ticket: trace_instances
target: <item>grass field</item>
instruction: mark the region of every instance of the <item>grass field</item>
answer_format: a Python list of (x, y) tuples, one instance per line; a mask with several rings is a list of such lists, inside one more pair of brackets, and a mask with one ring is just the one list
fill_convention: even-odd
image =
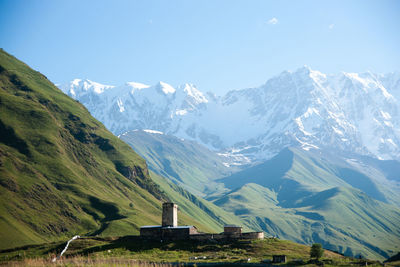
[[(287, 255), (287, 265), (316, 266), (309, 259), (310, 247), (292, 242), (273, 238), (269, 238), (262, 240), (254, 240), (212, 241), (201, 242), (195, 241), (183, 241), (169, 242), (147, 241), (142, 240), (136, 236), (126, 236), (111, 238), (83, 238), (72, 242), (69, 248), (62, 258), (58, 260), (58, 264), (74, 266), (84, 265), (97, 266), (111, 265), (116, 266), (155, 266), (150, 263), (165, 264), (172, 263), (176, 264), (195, 263), (199, 266), (203, 263), (234, 263), (238, 264), (259, 263), (265, 263), (272, 260), (273, 255)], [(19, 266), (26, 264), (40, 266), (51, 264), (51, 260), (56, 257), (65, 246), (65, 242), (57, 242), (48, 244), (29, 246), (0, 251), (0, 263)], [(327, 266), (348, 266), (365, 264), (366, 260), (361, 260), (348, 257), (326, 250), (320, 262)], [(368, 261), (369, 266), (380, 266), (380, 262)], [(166, 265), (154, 265), (158, 266), (168, 266)]]

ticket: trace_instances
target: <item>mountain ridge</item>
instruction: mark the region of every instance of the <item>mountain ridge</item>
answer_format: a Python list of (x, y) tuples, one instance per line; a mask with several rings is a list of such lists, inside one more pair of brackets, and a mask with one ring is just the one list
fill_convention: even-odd
[[(265, 162), (240, 168), (227, 177), (218, 178), (225, 172), (214, 166), (216, 162), (224, 162), (225, 158), (216, 157), (218, 153), (202, 148), (198, 144), (159, 132), (135, 130), (119, 136), (147, 160), (150, 168), (160, 173), (167, 172), (170, 182), (181, 185), (193, 194), (202, 196), (216, 205), (240, 218), (243, 226), (265, 232), (270, 236), (276, 236), (304, 244), (321, 243), (327, 248), (352, 256), (361, 255), (365, 257), (382, 259), (394, 253), (400, 246), (400, 232), (397, 226), (400, 222), (400, 204), (397, 166), (394, 161), (389, 163), (393, 168), (387, 168), (386, 161), (352, 155), (344, 155), (318, 150), (304, 150), (300, 148), (286, 148), (269, 160)], [(168, 165), (162, 163), (164, 159), (168, 159)], [(200, 185), (196, 184), (201, 176)], [(180, 181), (177, 177), (185, 177)], [(393, 177), (392, 181), (386, 177)]]
[[(324, 74), (307, 67), (303, 67), (293, 72), (285, 71), (269, 80), (262, 86), (253, 88), (230, 91), (223, 96), (216, 96), (211, 93), (203, 93), (193, 85), (187, 84), (175, 88), (163, 82), (152, 86), (122, 85), (98, 92), (87, 90), (80, 97), (72, 95), (71, 91), (77, 91), (84, 85), (76, 86), (71, 83), (59, 86), (64, 92), (87, 106), (90, 112), (107, 126), (114, 134), (119, 135), (127, 131), (149, 129), (159, 131), (182, 138), (195, 141), (221, 153), (246, 158), (248, 162), (269, 159), (286, 146), (298, 146), (304, 149), (331, 149), (371, 156), (381, 159), (400, 159), (400, 132), (396, 129), (400, 128), (400, 74), (393, 73), (389, 74), (357, 73)], [(157, 93), (157, 89), (166, 87), (166, 93)]]
[[(197, 225), (199, 230), (210, 231), (219, 229), (223, 220), (216, 220), (221, 209), (198, 199), (177, 187), (170, 189), (165, 184), (164, 178), (158, 177), (156, 184), (145, 161), (129, 146), (106, 129), (103, 124), (94, 118), (83, 105), (64, 94), (43, 75), (4, 51), (0, 49), (0, 240), (0, 249), (68, 239), (72, 236), (117, 236), (138, 234), (141, 226), (159, 224), (162, 211), (162, 201), (170, 201), (171, 192), (182, 191), (175, 196), (185, 202), (186, 206), (180, 214), (180, 224)], [(195, 220), (192, 213), (198, 211), (202, 221)], [(229, 220), (232, 214), (223, 211), (224, 221)], [(191, 201), (201, 203), (197, 205)]]

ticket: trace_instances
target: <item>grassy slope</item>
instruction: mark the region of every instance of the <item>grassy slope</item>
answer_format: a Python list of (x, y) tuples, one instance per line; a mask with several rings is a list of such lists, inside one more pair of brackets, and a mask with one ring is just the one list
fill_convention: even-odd
[[(336, 175), (343, 170), (342, 166), (330, 164), (306, 155), (301, 151), (287, 149), (270, 161), (235, 174), (222, 180), (225, 184), (234, 190), (214, 203), (240, 216), (246, 220), (254, 227), (259, 226), (268, 233), (300, 242), (310, 243), (321, 242), (327, 247), (351, 255), (361, 254), (369, 257), (382, 259), (400, 248), (400, 209), (376, 200), (361, 192)], [(360, 180), (359, 182), (369, 182)]]
[[(152, 178), (160, 187), (170, 199), (178, 204), (180, 209), (193, 218), (207, 226), (207, 229), (199, 229), (210, 232), (222, 232), (224, 224), (231, 224), (244, 225), (242, 220), (233, 214), (225, 211), (212, 203), (192, 194), (189, 191), (203, 195), (203, 192), (211, 191), (216, 189), (211, 189), (215, 184), (211, 180), (230, 173), (233, 169), (229, 169), (222, 164), (222, 159), (215, 153), (193, 142), (182, 140), (172, 136), (148, 133), (144, 131), (131, 131), (120, 136), (121, 140), (125, 141), (147, 160), (150, 169), (155, 170), (151, 174)], [(168, 178), (168, 180), (163, 178), (159, 174)], [(183, 185), (187, 190), (183, 189), (180, 185)], [(249, 229), (245, 225), (245, 231)]]
[[(393, 176), (393, 171), (385, 174), (383, 168), (371, 163), (373, 159), (368, 159), (364, 157), (359, 157), (350, 163), (340, 157), (326, 153), (309, 152), (295, 148), (285, 148), (275, 157), (263, 163), (234, 174), (217, 181), (223, 183), (230, 189), (234, 189), (242, 186), (247, 183), (255, 183), (275, 190), (279, 190), (281, 202), (286, 201), (288, 205), (311, 192), (317, 192), (334, 187), (352, 187), (360, 190), (364, 192), (375, 199), (391, 204), (400, 206), (399, 185), (384, 178), (388, 175)], [(386, 161), (381, 161), (382, 166)]]
[[(161, 199), (166, 197), (150, 178), (145, 161), (128, 146), (113, 135), (99, 122), (92, 117), (85, 107), (65, 95), (41, 74), (31, 69), (23, 63), (1, 50), (0, 55), (0, 241), (0, 249), (26, 244), (39, 243), (50, 240), (64, 239), (74, 234), (102, 236), (136, 234), (141, 225), (159, 223), (161, 214)], [(183, 223), (193, 221), (183, 217)]]
[[(342, 160), (326, 155), (317, 155), (293, 148), (284, 150), (273, 159), (262, 164), (249, 168), (217, 181), (222, 183), (232, 191), (223, 196), (217, 197), (214, 203), (242, 218), (245, 225), (252, 229), (262, 230), (273, 235), (303, 243), (322, 242), (326, 247), (353, 255), (361, 254), (365, 256), (382, 259), (397, 249), (389, 244), (398, 246), (399, 240), (399, 228), (394, 225), (399, 219), (397, 209), (379, 202), (377, 205), (368, 206), (369, 201), (353, 196), (360, 193), (356, 190), (348, 194), (341, 190), (338, 194), (348, 201), (342, 201), (336, 206), (325, 206), (326, 210), (315, 210), (311, 207), (299, 207), (298, 202), (307, 197), (334, 188), (357, 187), (377, 199), (385, 200), (386, 192), (372, 179), (366, 174), (377, 175), (377, 173), (365, 168), (363, 172)], [(198, 153), (199, 149), (194, 146), (186, 146), (178, 138), (136, 131), (123, 135), (120, 139), (131, 141), (141, 154), (149, 160), (150, 164), (160, 171), (170, 169), (169, 177), (173, 182), (187, 183), (186, 188), (191, 188), (195, 173), (187, 174), (192, 170), (187, 166), (200, 166), (207, 161), (207, 157)], [(349, 210), (346, 215), (349, 219), (335, 218), (337, 210)], [(205, 172), (206, 177), (211, 180), (217, 176)], [(189, 175), (191, 179), (179, 180), (173, 177), (185, 177)], [(366, 211), (366, 206), (372, 210), (367, 213), (360, 214), (360, 210)], [(378, 220), (388, 229), (384, 229), (374, 220)], [(168, 166), (165, 166), (164, 158), (167, 158)], [(196, 163), (188, 162), (194, 157)], [(224, 192), (218, 184), (220, 192)], [(383, 214), (387, 212), (387, 219)], [(205, 171), (201, 168), (196, 171)], [(365, 224), (359, 221), (366, 220)]]
[[(228, 224), (244, 225), (244, 221), (243, 221), (232, 213), (228, 212), (208, 201), (194, 195), (168, 180), (156, 174), (151, 172), (151, 175), (153, 179), (162, 189), (169, 199), (178, 204), (180, 210), (202, 224), (207, 226), (206, 228), (202, 227), (196, 227), (201, 231), (218, 233), (223, 231), (223, 225)], [(251, 230), (244, 226), (245, 231)], [(179, 217), (179, 224), (181, 217)]]
[(223, 190), (220, 184), (216, 184), (213, 180), (229, 175), (239, 169), (235, 167), (227, 168), (223, 163), (225, 159), (204, 147), (194, 142), (180, 139), (172, 136), (148, 133), (144, 131), (130, 131), (120, 136), (121, 139), (127, 143), (144, 158), (148, 163), (151, 170), (162, 176), (167, 178), (191, 192), (200, 196)]
[[(65, 255), (67, 257), (72, 257), (75, 255), (88, 255), (92, 258), (108, 259), (106, 258), (133, 259), (155, 262), (225, 262), (229, 263), (234, 262), (246, 262), (250, 258), (250, 263), (256, 263), (265, 260), (271, 260), (273, 255), (287, 255), (289, 263), (295, 260), (306, 262), (309, 260), (309, 255), (310, 247), (283, 240), (275, 239), (270, 239), (251, 241), (244, 240), (240, 241), (222, 242), (194, 242), (184, 241), (168, 243), (150, 242), (144, 242), (132, 237), (127, 236), (120, 238), (111, 238), (107, 239), (103, 238), (91, 238), (79, 239), (71, 243), (69, 248)], [(5, 251), (0, 251), (0, 261), (11, 260), (17, 260), (22, 258), (43, 257), (48, 258), (60, 253), (66, 243), (53, 243), (32, 247), (28, 247)], [(323, 260), (327, 263), (332, 262), (331, 266), (349, 266), (353, 264), (358, 265), (362, 262), (354, 259), (344, 257), (338, 254), (325, 250)], [(194, 257), (205, 257), (205, 259), (199, 259), (195, 260)]]

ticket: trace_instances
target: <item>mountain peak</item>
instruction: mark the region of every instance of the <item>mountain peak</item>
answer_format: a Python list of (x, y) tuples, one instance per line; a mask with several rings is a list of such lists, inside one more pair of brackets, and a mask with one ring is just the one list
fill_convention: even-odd
[(183, 86), (183, 90), (185, 93), (196, 101), (196, 103), (208, 103), (208, 100), (201, 91), (198, 90), (195, 85), (187, 83), (182, 86), (178, 88), (182, 88)]
[[(348, 73), (326, 75), (305, 65), (294, 72), (285, 71), (269, 80), (262, 87), (232, 91), (221, 97), (204, 94), (192, 84), (187, 83), (175, 88), (164, 82), (159, 82), (148, 90), (135, 94), (115, 94), (111, 97), (86, 97), (88, 93), (77, 87), (72, 89), (83, 93), (81, 94), (68, 93), (86, 105), (93, 114), (117, 135), (132, 129), (151, 129), (171, 134), (189, 140), (194, 140), (212, 149), (221, 149), (256, 160), (270, 158), (286, 146), (298, 146), (304, 149), (317, 148), (329, 148), (368, 155), (386, 159), (400, 159), (400, 135), (397, 130), (400, 126), (400, 103), (396, 103), (400, 96), (400, 82), (395, 75), (383, 75)], [(146, 87), (143, 85), (132, 84), (138, 87)], [(122, 105), (124, 112), (120, 112)]]
[(170, 85), (164, 82), (160, 81), (159, 81), (157, 85), (157, 87), (161, 89), (163, 93), (167, 95), (167, 94), (171, 94), (175, 93), (176, 90)]
[(142, 83), (134, 82), (126, 82), (126, 86), (127, 85), (136, 89), (143, 89), (148, 88), (151, 86)]
[(66, 84), (58, 86), (65, 93), (70, 95), (74, 97), (78, 97), (83, 94), (87, 92), (93, 92), (97, 94), (101, 94), (106, 90), (114, 87), (115, 86), (100, 84), (102, 83), (95, 82), (88, 79), (81, 79), (77, 78)]
[(288, 71), (291, 73), (298, 74), (307, 75), (311, 73), (312, 71), (312, 69), (307, 65), (303, 65), (303, 66), (297, 69), (293, 72), (294, 71)]

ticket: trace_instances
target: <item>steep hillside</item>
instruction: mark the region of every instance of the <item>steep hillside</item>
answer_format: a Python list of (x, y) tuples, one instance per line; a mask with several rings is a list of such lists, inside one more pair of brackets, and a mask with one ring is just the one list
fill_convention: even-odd
[(134, 130), (120, 135), (120, 139), (124, 141), (128, 144), (144, 158), (145, 158), (151, 170), (164, 177), (168, 178), (175, 183), (187, 189), (196, 195), (203, 196), (224, 190), (221, 185), (214, 182), (214, 180), (227, 176), (239, 170), (235, 164), (237, 159), (222, 156), (195, 142), (185, 140), (159, 132), (147, 130)]
[[(307, 243), (320, 240), (333, 248), (350, 255), (362, 254), (368, 256), (382, 258), (391, 253), (390, 243), (397, 245), (399, 240), (398, 211), (400, 206), (399, 159), (400, 136), (398, 131), (400, 118), (399, 85), (400, 78), (398, 74), (379, 75), (372, 73), (343, 73), (327, 75), (305, 66), (293, 72), (285, 71), (269, 80), (260, 87), (231, 91), (220, 98), (210, 93), (204, 94), (194, 86), (187, 84), (176, 88), (161, 82), (153, 86), (133, 83), (113, 87), (101, 85), (88, 80), (76, 80), (59, 88), (81, 102), (114, 133), (119, 134), (134, 130), (145, 130), (153, 133), (151, 137), (143, 137), (144, 131), (131, 132), (127, 135), (137, 135), (132, 144), (150, 163), (152, 170), (167, 177), (176, 184), (182, 185), (191, 193), (202, 196), (245, 220), (250, 228), (261, 228), (272, 234)], [(334, 219), (342, 208), (325, 205), (326, 217), (312, 206), (308, 207), (299, 206), (305, 199), (338, 187), (337, 198), (328, 194), (324, 200), (333, 199), (341, 202), (352, 225), (345, 227), (344, 221)], [(242, 170), (219, 180), (221, 165), (212, 166), (215, 153), (242, 165)], [(195, 141), (213, 150), (212, 154), (204, 153), (193, 145), (182, 145), (181, 139)], [(156, 136), (157, 131), (176, 136), (175, 140)], [(321, 220), (324, 227), (314, 229)], [(258, 164), (246, 169), (245, 164)], [(333, 234), (324, 234), (320, 231), (327, 231)], [(374, 223), (380, 221), (382, 227)]]
[[(0, 54), (0, 240), (0, 249), (52, 240), (65, 239), (75, 234), (86, 235), (114, 235), (137, 234), (141, 225), (159, 223), (161, 214), (161, 199), (167, 198), (151, 179), (145, 161), (128, 146), (111, 133), (99, 122), (91, 116), (85, 107), (64, 94), (43, 76), (1, 49)], [(193, 224), (194, 220), (182, 215), (181, 223)], [(202, 225), (196, 222), (201, 230)]]
[(247, 222), (250, 227), (258, 227), (269, 235), (276, 236), (280, 238), (293, 240), (300, 243), (310, 244), (315, 243), (322, 243), (324, 247), (351, 256), (362, 256), (367, 258), (383, 260), (397, 251), (400, 247), (400, 231), (398, 226), (400, 222), (400, 209), (373, 199), (358, 190), (342, 187), (337, 187), (312, 194), (299, 200), (296, 206), (290, 207), (283, 207), (277, 199), (277, 193), (259, 185), (253, 184), (247, 184), (214, 202), (227, 210), (233, 212)]
[[(400, 241), (400, 229), (397, 225), (400, 221), (400, 210), (393, 205), (399, 205), (399, 183), (386, 177), (390, 169), (384, 172), (385, 161), (377, 161), (373, 159), (354, 155), (346, 155), (352, 157), (314, 150), (307, 151), (295, 148), (286, 148), (273, 158), (265, 162), (243, 170), (221, 179), (214, 179), (222, 173), (218, 173), (219, 168), (212, 169), (218, 160), (215, 153), (195, 143), (157, 132), (145, 130), (128, 132), (119, 137), (129, 143), (146, 158), (151, 166), (160, 173), (167, 172), (170, 180), (182, 185), (195, 194), (199, 192), (225, 210), (234, 213), (238, 224), (244, 225), (251, 229), (264, 230), (267, 234), (308, 244), (319, 241), (326, 247), (352, 256), (361, 255), (365, 257), (382, 259), (395, 251)], [(183, 194), (171, 194), (176, 202), (185, 203), (185, 199), (199, 199), (188, 193), (178, 189)], [(176, 192), (175, 184), (162, 180), (160, 184), (165, 191), (168, 187)], [(206, 178), (207, 186), (201, 184), (196, 175)], [(393, 170), (389, 172), (393, 175), (397, 165), (393, 162), (389, 162)], [(194, 218), (198, 213), (197, 208), (191, 208)], [(209, 195), (199, 189), (206, 188), (213, 194)], [(174, 177), (185, 177), (181, 181)], [(209, 226), (214, 224), (206, 222)], [(375, 166), (369, 162), (375, 162)]]
[(219, 180), (232, 191), (224, 196), (214, 200), (214, 204), (234, 213), (246, 221), (250, 227), (258, 227), (269, 234), (298, 242), (309, 244), (316, 242), (324, 243), (324, 247), (354, 256), (361, 255), (371, 258), (383, 258), (393, 254), (400, 246), (400, 210), (398, 206), (398, 198), (393, 198), (394, 188), (390, 189), (388, 184), (381, 182), (382, 177), (372, 178), (367, 174), (379, 174), (378, 170), (371, 167), (366, 168), (363, 172), (355, 167), (362, 166), (361, 162), (354, 159), (350, 162), (318, 153), (309, 152), (291, 148), (284, 150), (275, 157), (268, 161)]
[[(247, 227), (246, 222), (239, 217), (230, 212), (228, 212), (212, 203), (197, 196), (196, 196), (170, 181), (156, 174), (151, 172), (151, 175), (153, 179), (160, 187), (168, 198), (172, 201), (178, 204), (180, 212), (189, 217), (193, 220), (193, 224), (201, 230), (214, 233), (219, 233), (223, 231), (224, 225), (229, 224), (242, 225), (245, 231), (253, 230), (258, 228), (251, 228)], [(179, 215), (179, 224), (181, 224), (180, 219), (181, 215)], [(198, 226), (196, 223), (201, 223), (200, 228)]]
[[(390, 176), (396, 177), (395, 172), (398, 161), (379, 161), (371, 158), (354, 155), (349, 159), (344, 156), (318, 150), (305, 151), (301, 149), (293, 148), (285, 148), (278, 155), (267, 161), (224, 178), (216, 181), (223, 183), (226, 188), (233, 189), (237, 188), (249, 183), (255, 183), (279, 192), (281, 200), (287, 201), (291, 200), (295, 201), (300, 197), (306, 195), (310, 192), (317, 192), (334, 187), (344, 186), (357, 188), (373, 198), (388, 203), (400, 206), (400, 184)], [(389, 164), (392, 168), (383, 168)]]

